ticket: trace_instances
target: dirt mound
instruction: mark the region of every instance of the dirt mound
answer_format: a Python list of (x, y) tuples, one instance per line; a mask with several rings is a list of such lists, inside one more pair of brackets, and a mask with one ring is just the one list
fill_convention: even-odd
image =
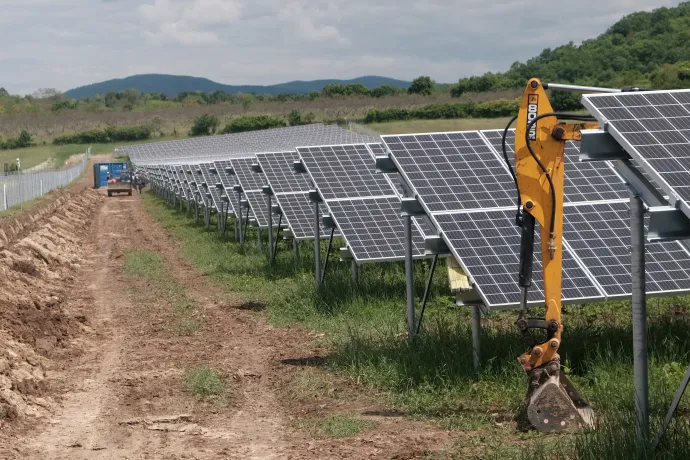
[(82, 327), (79, 318), (73, 318), (65, 314), (61, 304), (65, 291), (84, 257), (84, 239), (96, 209), (104, 197), (91, 189), (79, 193), (61, 191), (42, 205), (17, 217), (0, 221), (0, 419), (11, 419), (37, 413), (51, 405), (50, 401), (40, 397), (44, 386), (46, 365), (53, 351), (65, 345)]

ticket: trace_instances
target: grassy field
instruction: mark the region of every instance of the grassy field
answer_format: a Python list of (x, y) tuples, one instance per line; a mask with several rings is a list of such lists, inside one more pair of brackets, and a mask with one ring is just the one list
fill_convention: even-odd
[(367, 124), (366, 126), (382, 134), (397, 134), (414, 133), (437, 132), (490, 129), (503, 129), (511, 118), (490, 118), (488, 119), (460, 119), (438, 120), (416, 120), (382, 123), (377, 123)]
[[(16, 158), (20, 159), (22, 168), (27, 169), (38, 165), (51, 159), (55, 159), (58, 165), (63, 165), (71, 156), (84, 153), (90, 145), (64, 145), (58, 146), (51, 144), (47, 144), (13, 150), (0, 150), (0, 168), (3, 163), (11, 163), (15, 162)], [(92, 144), (92, 154), (96, 155), (113, 153), (116, 148), (127, 145), (155, 142), (178, 139), (183, 139), (188, 136), (186, 135), (161, 137), (145, 141), (125, 142), (101, 144)]]
[[(630, 307), (629, 301), (566, 308), (562, 360), (573, 381), (590, 400), (597, 414), (598, 430), (580, 435), (541, 435), (517, 430), (514, 421), (525, 392), (525, 377), (515, 359), (525, 349), (514, 325), (515, 315), (510, 312), (493, 313), (484, 319), (482, 334), (484, 364), (479, 372), (473, 371), (468, 309), (455, 307), (449, 295), (444, 266), (437, 270), (422, 334), (412, 346), (405, 339), (405, 300), (404, 267), (397, 263), (363, 266), (357, 286), (350, 281), (349, 265), (333, 262), (324, 287), (318, 295), (314, 286), (312, 244), (302, 244), (300, 264), (295, 267), (290, 248), (282, 245), (275, 265), (268, 266), (265, 253), (257, 251), (252, 243), (243, 248), (220, 239), (214, 230), (206, 231), (149, 193), (144, 201), (150, 214), (179, 242), (182, 254), (204, 274), (242, 300), (266, 304), (266, 316), (275, 325), (298, 324), (319, 333), (318, 341), (330, 351), (323, 367), (352, 379), (380, 398), (382, 404), (391, 405), (408, 416), (430, 420), (461, 434), (450, 458), (552, 458), (611, 459), (656, 458), (671, 459), (690, 458), (690, 427), (687, 416), (690, 405), (686, 397), (681, 406), (681, 413), (656, 455), (635, 444)], [(653, 430), (658, 426), (688, 363), (690, 351), (690, 298), (658, 298), (649, 300), (650, 383)], [(427, 269), (425, 264), (417, 261), (417, 292), (421, 294)]]

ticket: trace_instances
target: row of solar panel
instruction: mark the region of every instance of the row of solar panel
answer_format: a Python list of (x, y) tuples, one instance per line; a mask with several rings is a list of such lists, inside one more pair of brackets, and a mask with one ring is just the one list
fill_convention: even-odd
[[(502, 131), (471, 132), (383, 136), (386, 147), (365, 145), (297, 148), (299, 157), (358, 261), (400, 259), (404, 253), (399, 196), (389, 179), (375, 173), (371, 150), (389, 153), (405, 180), (405, 184), (418, 198), (427, 214), (471, 279), (487, 306), (509, 306), (519, 301), (515, 275), (518, 258), (519, 232), (511, 223), (514, 216), (515, 187), (500, 154)], [(581, 301), (630, 295), (630, 232), (626, 217), (629, 211), (624, 183), (608, 163), (589, 164), (577, 162), (578, 146), (569, 142), (566, 151), (566, 198), (564, 240), (564, 301)], [(655, 179), (665, 175), (664, 185), (683, 200), (685, 188), (690, 182), (686, 165), (687, 134), (681, 129), (689, 112), (682, 96), (662, 97), (650, 92), (640, 99), (638, 95), (595, 96), (601, 100), (614, 98), (614, 102), (597, 102), (601, 108), (608, 117), (618, 116), (610, 126), (629, 137), (638, 147), (654, 141), (655, 149), (637, 152), (637, 159)], [(677, 243), (652, 243), (648, 247), (648, 293), (687, 292), (690, 288), (690, 258), (685, 248)], [(294, 155), (277, 168), (286, 187), (279, 195), (298, 194), (305, 203), (306, 188), (291, 189), (300, 180), (291, 170)], [(651, 168), (646, 156), (651, 151), (663, 160), (674, 159), (673, 172)], [(541, 269), (537, 263), (532, 301), (541, 301)], [(423, 247), (421, 223), (416, 224), (415, 255), (421, 256)], [(257, 155), (265, 172), (278, 162), (263, 160)], [(634, 137), (643, 129), (650, 137)], [(636, 117), (645, 117), (636, 124), (629, 123)], [(303, 214), (306, 218), (311, 213), (307, 206)], [(506, 145), (514, 144), (510, 135)]]

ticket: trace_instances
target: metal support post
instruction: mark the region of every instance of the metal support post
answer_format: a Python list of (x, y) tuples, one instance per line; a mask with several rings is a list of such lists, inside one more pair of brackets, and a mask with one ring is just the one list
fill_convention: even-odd
[(314, 243), (315, 272), (315, 279), (317, 291), (321, 286), (321, 256), (320, 233), (319, 210), (319, 203), (314, 201), (314, 225), (315, 223), (314, 232), (315, 236)]
[(293, 245), (294, 261), (295, 265), (299, 265), (300, 261), (299, 248), (299, 242), (293, 236)]
[(243, 224), (242, 225), (243, 219), (242, 212), (241, 193), (237, 191), (238, 202), (237, 200), (238, 208), (237, 217), (238, 221), (239, 241), (241, 245), (244, 243)]
[(274, 258), (273, 237), (273, 232), (272, 209), (272, 202), (271, 195), (267, 193), (267, 201), (268, 223), (268, 240), (269, 258), (269, 262), (273, 262)]
[(408, 334), (408, 338), (411, 342), (414, 338), (416, 329), (415, 322), (415, 315), (416, 317), (415, 306), (414, 279), (414, 270), (412, 248), (412, 217), (408, 214), (403, 215), (404, 225), (405, 257), (406, 286), (407, 306)]
[(359, 267), (354, 259), (351, 261), (352, 279), (355, 284), (358, 283), (359, 273)]
[(480, 344), (481, 320), (481, 311), (479, 305), (473, 305), (471, 312), (471, 324), (472, 342), (472, 346), (473, 364), (475, 371), (479, 369), (481, 361)]
[(645, 249), (644, 202), (635, 192), (631, 197), (631, 223), (630, 221), (632, 239), (631, 243), (632, 253), (632, 318), (633, 340), (633, 360), (635, 399), (637, 415), (637, 436), (638, 442), (643, 443), (648, 439), (649, 427), (649, 400), (648, 377), (647, 329), (646, 314)]
[(258, 234), (257, 243), (257, 248), (260, 252), (262, 249), (262, 228), (257, 226), (257, 236)]

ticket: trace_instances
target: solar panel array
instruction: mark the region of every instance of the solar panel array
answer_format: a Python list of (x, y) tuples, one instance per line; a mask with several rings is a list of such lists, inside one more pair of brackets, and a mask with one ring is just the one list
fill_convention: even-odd
[[(501, 153), (502, 130), (384, 136), (383, 140), (354, 134), (334, 126), (312, 125), (129, 147), (128, 151), (136, 164), (152, 164), (151, 174), (175, 188), (179, 178), (181, 191), (214, 181), (222, 183), (233, 207), (238, 203), (232, 187), (239, 182), (260, 226), (267, 226), (267, 204), (261, 188), (268, 183), (296, 240), (313, 238), (313, 204), (309, 202), (308, 190), (315, 185), (325, 202), (320, 208), (332, 216), (358, 263), (402, 259), (405, 252), (400, 198), (402, 191), (394, 186), (399, 174), (376, 174), (373, 156), (390, 154), (408, 189), (419, 199), (432, 225), (420, 218), (414, 218), (413, 251), (416, 257), (424, 256), (424, 235), (439, 231), (456, 259), (460, 262), (486, 306), (499, 308), (517, 305), (520, 297), (517, 279), (521, 230), (514, 226), (516, 188)], [(580, 163), (577, 143), (567, 142), (565, 153), (565, 196), (563, 242), (563, 301), (574, 302), (629, 296), (631, 292), (629, 206), (625, 184), (608, 162)], [(633, 155), (643, 168), (690, 213), (690, 91), (585, 96), (586, 103)], [(690, 292), (690, 253), (677, 242), (647, 244), (647, 290), (649, 294)], [(543, 301), (543, 284), (539, 250), (536, 254), (533, 288), (529, 300), (534, 303)], [(191, 167), (161, 167), (171, 165), (200, 164), (202, 179), (190, 177)], [(507, 133), (508, 160), (513, 161), (514, 131)], [(309, 175), (296, 173), (291, 165), (299, 158)], [(255, 155), (265, 175), (251, 171)], [(216, 207), (222, 194), (210, 192)], [(231, 165), (236, 177), (224, 171)], [(217, 178), (211, 171), (212, 163), (217, 170)]]
[[(471, 278), (486, 306), (497, 308), (509, 307), (519, 303), (520, 295), (516, 279), (519, 263), (520, 229), (514, 225), (517, 191), (504, 160), (501, 147), (502, 130), (383, 136), (383, 141), (404, 178), (457, 259)], [(630, 255), (630, 229), (624, 218), (629, 206), (625, 185), (610, 164), (605, 162), (594, 164), (578, 162), (579, 150), (577, 143), (567, 143), (565, 153), (566, 171), (563, 246), (563, 301), (571, 302), (628, 296), (631, 292)], [(682, 269), (664, 270), (662, 263), (648, 271), (647, 280), (649, 293), (690, 291), (690, 278)], [(677, 242), (648, 244), (648, 259), (672, 261), (674, 268), (688, 266), (688, 252)], [(543, 285), (539, 251), (535, 251), (534, 284), (529, 301), (535, 303), (543, 301)], [(514, 130), (507, 138), (508, 157), (513, 160)], [(602, 248), (611, 248), (609, 253)]]
[[(274, 195), (273, 199), (282, 211), (283, 219), (287, 224), (296, 240), (314, 239), (315, 235), (314, 228), (314, 210), (313, 205), (310, 201), (308, 192), (313, 188), (306, 174), (297, 173), (293, 166), (295, 161), (299, 161), (299, 155), (295, 151), (271, 152), (257, 154), (257, 160)], [(323, 227), (321, 223), (321, 237), (325, 238), (330, 234), (330, 230)], [(322, 222), (323, 210), (321, 206), (319, 221)], [(338, 230), (334, 235), (339, 235)]]
[(140, 166), (149, 164), (156, 165), (169, 163), (190, 164), (242, 157), (260, 152), (271, 152), (292, 150), (299, 145), (339, 144), (361, 142), (380, 142), (379, 137), (364, 136), (333, 125), (311, 124), (307, 125), (246, 132), (215, 136), (210, 136), (121, 147), (116, 152), (128, 154), (134, 163)]
[(229, 160), (221, 160), (213, 163), (217, 173), (219, 181), (223, 188), (224, 193), (228, 199), (229, 207), (228, 213), (236, 214), (238, 205), (237, 200), (237, 195), (234, 191), (234, 187), (237, 183), (235, 175), (227, 173), (228, 168), (233, 168)]
[(672, 204), (677, 205), (690, 217), (690, 90), (671, 90), (636, 93), (621, 93), (583, 96), (583, 103), (602, 125), (606, 125), (608, 131), (669, 196)]
[[(403, 218), (401, 216), (401, 202), (400, 197), (387, 177), (376, 172), (373, 154), (364, 143), (352, 145), (298, 147), (297, 151), (306, 170), (322, 198), (331, 216), (336, 223), (357, 263), (391, 260), (403, 260), (405, 255)], [(413, 227), (413, 256), (419, 257), (424, 255), (424, 237), (416, 223)]]

